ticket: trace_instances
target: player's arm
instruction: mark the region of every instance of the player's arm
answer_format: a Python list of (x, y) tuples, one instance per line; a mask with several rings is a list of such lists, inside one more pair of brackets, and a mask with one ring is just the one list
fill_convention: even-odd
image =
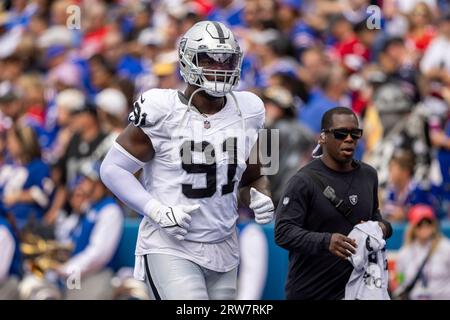
[[(270, 197), (271, 195), (269, 179), (261, 173), (261, 164), (259, 161), (259, 156), (256, 164), (251, 164), (247, 162), (247, 167), (241, 179), (240, 186), (240, 202), (251, 208), (255, 214), (255, 219), (257, 223), (264, 224), (271, 222), (273, 220), (274, 212), (274, 205)], [(254, 149), (258, 144), (256, 142)], [(255, 148), (252, 152), (255, 152)]]
[(116, 140), (103, 161), (100, 172), (103, 183), (122, 201), (135, 211), (148, 216), (151, 209), (149, 206), (153, 203), (150, 195), (144, 188), (134, 175), (138, 171), (149, 161), (154, 157), (154, 150), (150, 140), (141, 129), (130, 124), (119, 136)]
[(142, 162), (147, 162), (151, 160), (154, 156), (155, 152), (151, 141), (149, 137), (139, 128), (131, 124), (129, 124), (121, 134), (117, 138), (116, 142), (121, 146), (134, 157)]
[(260, 160), (260, 156), (255, 156), (258, 151), (259, 138), (254, 145), (251, 151), (250, 159), (256, 159), (256, 163), (250, 163), (249, 159), (246, 162), (246, 169), (244, 172), (240, 181), (240, 192), (239, 199), (242, 204), (246, 206), (250, 206), (250, 190), (252, 187), (264, 194), (270, 197), (271, 196), (270, 183), (267, 177), (262, 174), (262, 166)]
[(247, 164), (246, 170), (243, 174), (240, 184), (240, 196), (239, 198), (241, 203), (247, 206), (251, 205), (250, 204), (250, 191), (251, 187), (268, 196), (271, 196), (270, 183), (267, 177), (261, 174), (261, 166), (258, 162), (258, 164)]
[(141, 169), (144, 165), (154, 157), (155, 152), (150, 139), (141, 128), (134, 126), (130, 124), (119, 136), (106, 156), (101, 166), (100, 172), (103, 183), (123, 202), (133, 210), (150, 218), (160, 225), (170, 234), (179, 240), (183, 240), (188, 231), (191, 219), (189, 212), (198, 209), (198, 206), (179, 206), (169, 207), (162, 204), (151, 196), (135, 176), (135, 173)]

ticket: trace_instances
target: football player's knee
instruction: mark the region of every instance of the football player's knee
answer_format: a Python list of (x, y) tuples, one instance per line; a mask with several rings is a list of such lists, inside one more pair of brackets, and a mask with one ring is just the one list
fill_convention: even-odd
[(217, 288), (212, 292), (210, 294), (210, 299), (213, 300), (234, 300), (236, 299), (237, 291), (235, 286), (229, 286)]
[(180, 285), (174, 286), (169, 286), (161, 289), (164, 297), (168, 300), (209, 300), (208, 294), (205, 287), (202, 285), (194, 283), (185, 282), (181, 287)]

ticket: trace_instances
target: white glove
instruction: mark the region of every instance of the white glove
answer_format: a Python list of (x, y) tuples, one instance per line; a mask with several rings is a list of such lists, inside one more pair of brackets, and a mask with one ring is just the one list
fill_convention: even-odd
[(161, 205), (156, 208), (149, 214), (151, 218), (163, 228), (168, 233), (173, 236), (180, 241), (184, 240), (190, 226), (191, 220), (191, 213), (196, 210), (200, 208), (200, 205), (182, 205), (170, 207)]
[(271, 198), (251, 187), (250, 192), (250, 199), (251, 199), (249, 207), (254, 211), (255, 217), (255, 221), (259, 224), (266, 224), (272, 221), (274, 214), (274, 205)]

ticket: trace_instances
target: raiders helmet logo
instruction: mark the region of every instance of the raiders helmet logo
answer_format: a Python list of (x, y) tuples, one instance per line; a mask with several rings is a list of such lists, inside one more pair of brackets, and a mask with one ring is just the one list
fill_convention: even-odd
[(358, 201), (358, 196), (356, 195), (350, 195), (349, 198), (349, 200), (352, 205), (356, 205)]

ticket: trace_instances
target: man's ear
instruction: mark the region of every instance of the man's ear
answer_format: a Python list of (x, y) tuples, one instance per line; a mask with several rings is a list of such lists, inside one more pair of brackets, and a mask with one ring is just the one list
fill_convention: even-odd
[(325, 144), (325, 140), (326, 134), (323, 132), (320, 133), (318, 144), (319, 143), (321, 145)]

